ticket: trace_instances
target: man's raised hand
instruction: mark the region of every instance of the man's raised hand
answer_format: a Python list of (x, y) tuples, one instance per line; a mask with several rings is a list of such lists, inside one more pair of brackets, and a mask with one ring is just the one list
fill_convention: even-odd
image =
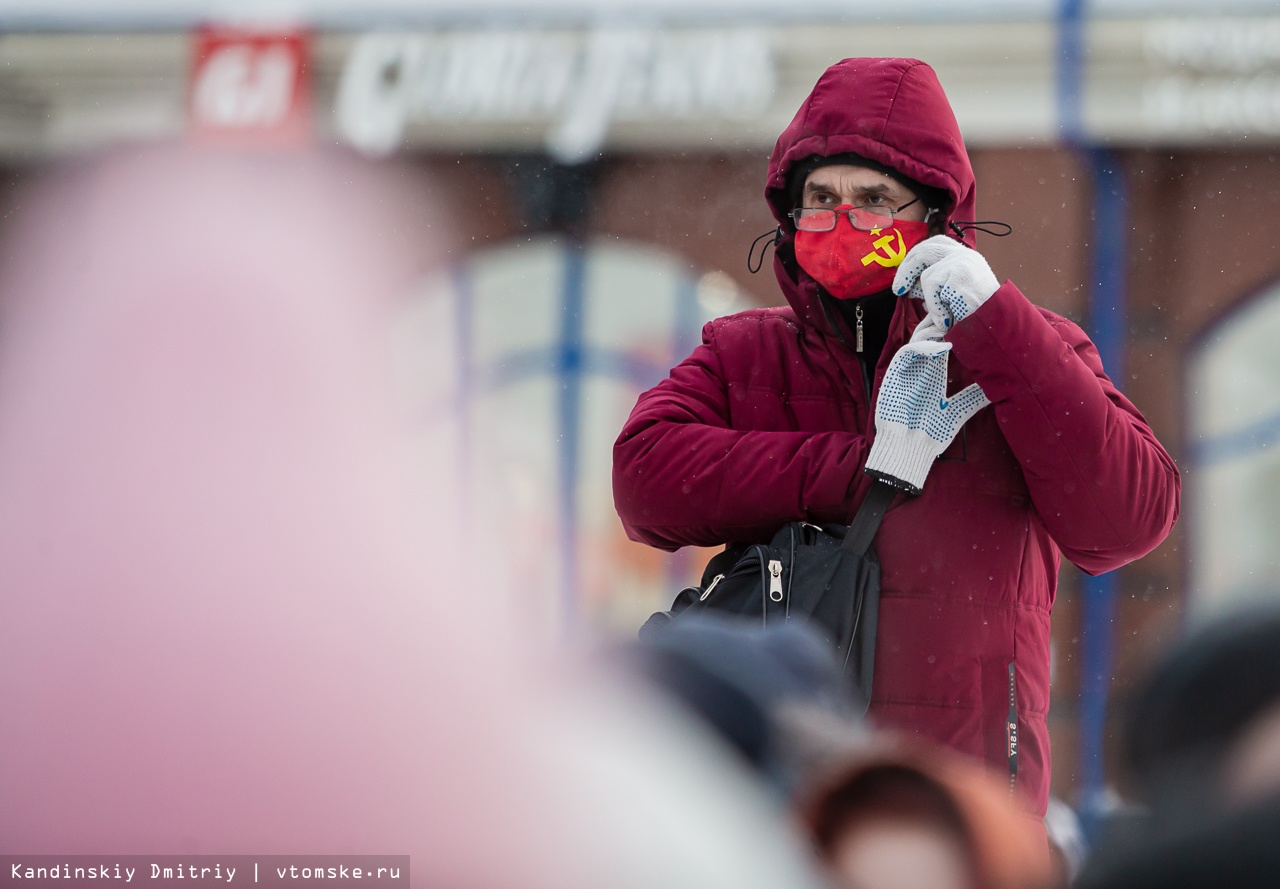
[(936, 235), (918, 244), (906, 255), (895, 276), (893, 290), (895, 294), (923, 300), (926, 310), (939, 328), (948, 331), (983, 304), (1000, 287), (996, 277), (980, 253), (947, 236)]

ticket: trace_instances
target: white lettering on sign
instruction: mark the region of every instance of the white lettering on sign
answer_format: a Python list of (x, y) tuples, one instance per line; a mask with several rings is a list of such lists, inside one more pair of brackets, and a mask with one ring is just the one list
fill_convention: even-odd
[(200, 125), (233, 128), (269, 128), (280, 125), (290, 113), (297, 74), (297, 63), (293, 53), (281, 46), (260, 47), (246, 44), (228, 44), (217, 48), (199, 70), (192, 91), (193, 110)]
[(414, 122), (548, 122), (547, 150), (565, 162), (581, 161), (597, 152), (606, 139), (611, 121), (650, 121), (692, 119), (749, 119), (764, 110), (773, 94), (775, 74), (767, 35), (756, 29), (674, 32), (634, 29), (600, 29), (593, 32), (485, 32), (426, 35), (366, 35), (357, 42), (347, 62), (338, 92), (337, 121), (342, 134), (357, 147), (379, 155), (397, 148), (407, 125)]
[(1146, 124), (1161, 135), (1280, 134), (1280, 17), (1261, 18), (1231, 18), (1164, 21), (1151, 24), (1144, 30), (1144, 55), (1161, 73), (1146, 84), (1142, 96), (1142, 116)]
[(1280, 18), (1216, 18), (1165, 21), (1151, 24), (1144, 31), (1144, 53), (1148, 59), (1172, 69), (1188, 68), (1203, 72), (1251, 72), (1280, 67)]
[(1143, 113), (1146, 120), (1162, 131), (1280, 135), (1280, 77), (1270, 76), (1241, 79), (1214, 78), (1210, 79), (1168, 78), (1150, 85), (1143, 94)]

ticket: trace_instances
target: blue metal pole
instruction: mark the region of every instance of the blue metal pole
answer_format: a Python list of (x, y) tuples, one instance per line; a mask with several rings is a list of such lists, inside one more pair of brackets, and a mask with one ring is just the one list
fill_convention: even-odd
[[(1127, 325), (1125, 285), (1128, 201), (1122, 167), (1115, 153), (1087, 145), (1083, 114), (1085, 0), (1064, 0), (1059, 7), (1057, 101), (1062, 139), (1078, 153), (1091, 179), (1091, 236), (1089, 295), (1087, 327), (1108, 372), (1114, 380), (1123, 381)], [(1106, 718), (1113, 660), (1117, 578), (1113, 571), (1096, 577), (1086, 577), (1083, 586), (1080, 710), (1080, 806), (1083, 825), (1090, 841), (1096, 842), (1103, 822), (1106, 786), (1105, 761)]]
[[(1104, 149), (1091, 149), (1086, 155), (1090, 162), (1093, 197), (1092, 275), (1088, 327), (1108, 374), (1119, 383), (1124, 379), (1126, 330), (1125, 256), (1127, 197), (1123, 173), (1118, 158)], [(1114, 650), (1114, 630), (1118, 574), (1112, 572), (1085, 579), (1081, 704), (1083, 825), (1090, 840), (1096, 842), (1104, 813), (1106, 785), (1104, 755), (1107, 710)]]
[(1125, 350), (1127, 338), (1126, 293), (1126, 263), (1128, 227), (1128, 193), (1121, 160), (1114, 152), (1099, 147), (1087, 151), (1092, 182), (1093, 230), (1091, 266), (1093, 275), (1089, 320), (1091, 336), (1107, 371), (1113, 380), (1122, 382), (1125, 374)]
[(564, 250), (564, 276), (562, 284), (562, 309), (559, 335), (558, 398), (559, 456), (558, 479), (559, 546), (562, 575), (561, 606), (565, 629), (568, 633), (576, 626), (579, 608), (577, 483), (580, 458), (582, 380), (584, 371), (584, 287), (586, 247), (578, 238), (570, 238)]
[(1057, 59), (1056, 96), (1059, 126), (1063, 140), (1070, 146), (1077, 148), (1083, 143), (1083, 85), (1085, 0), (1062, 0), (1059, 9), (1057, 35), (1058, 52)]

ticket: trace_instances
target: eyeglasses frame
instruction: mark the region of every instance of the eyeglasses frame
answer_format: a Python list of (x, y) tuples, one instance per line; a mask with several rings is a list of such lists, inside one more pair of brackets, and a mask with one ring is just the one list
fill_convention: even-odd
[[(793, 227), (798, 231), (808, 231), (818, 233), (832, 231), (836, 228), (839, 215), (844, 215), (849, 221), (852, 228), (861, 231), (873, 231), (892, 226), (896, 221), (897, 214), (921, 201), (922, 197), (918, 196), (897, 208), (887, 207), (889, 213), (886, 224), (872, 228), (863, 228), (854, 223), (853, 211), (865, 211), (872, 208), (866, 207), (852, 207), (842, 210), (831, 208), (797, 208), (786, 214)], [(797, 214), (803, 210), (828, 211), (832, 213), (832, 224), (830, 228), (818, 229), (801, 229), (797, 221)], [(923, 221), (928, 222), (932, 215), (936, 212), (935, 208), (929, 208)]]

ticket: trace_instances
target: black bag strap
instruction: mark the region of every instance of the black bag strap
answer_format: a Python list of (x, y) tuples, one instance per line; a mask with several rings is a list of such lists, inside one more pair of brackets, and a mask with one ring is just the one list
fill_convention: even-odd
[(881, 480), (876, 480), (862, 502), (854, 519), (845, 535), (841, 548), (845, 551), (861, 556), (865, 556), (879, 528), (887, 508), (900, 491)]

